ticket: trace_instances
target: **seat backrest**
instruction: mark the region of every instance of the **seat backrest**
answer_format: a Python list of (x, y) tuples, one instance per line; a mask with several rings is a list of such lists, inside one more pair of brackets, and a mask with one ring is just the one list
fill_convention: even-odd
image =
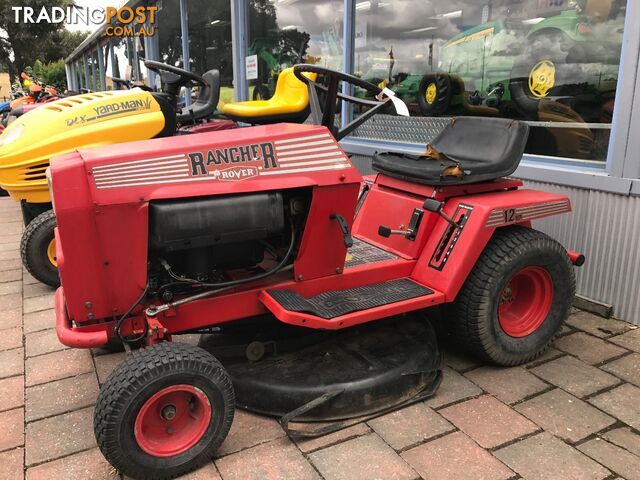
[[(309, 102), (309, 95), (307, 86), (295, 76), (293, 67), (284, 70), (279, 74), (274, 95), (269, 101), (270, 102), (288, 105), (293, 111), (300, 111), (306, 108)], [(315, 82), (317, 75), (309, 72), (306, 76)]]
[(220, 91), (220, 74), (217, 69), (213, 69), (206, 72), (202, 77), (205, 81), (206, 85), (201, 87), (199, 95), (196, 101), (192, 104), (182, 109), (177, 115), (178, 122), (185, 122), (207, 118), (213, 114), (219, 101)]

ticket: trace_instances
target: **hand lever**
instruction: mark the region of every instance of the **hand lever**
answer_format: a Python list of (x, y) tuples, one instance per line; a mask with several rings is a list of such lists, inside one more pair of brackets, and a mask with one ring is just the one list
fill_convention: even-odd
[(423, 207), (424, 209), (433, 213), (436, 213), (449, 223), (449, 224), (455, 228), (459, 226), (457, 222), (442, 211), (442, 206), (443, 208), (444, 203), (434, 199), (429, 198), (424, 201)]
[(337, 221), (343, 235), (345, 247), (349, 248), (353, 246), (353, 239), (350, 233), (348, 225), (344, 217), (339, 214), (331, 214), (329, 219)]

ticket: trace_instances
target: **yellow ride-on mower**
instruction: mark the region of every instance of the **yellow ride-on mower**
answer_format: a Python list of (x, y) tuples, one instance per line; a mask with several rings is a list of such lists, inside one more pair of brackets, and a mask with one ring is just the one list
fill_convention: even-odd
[[(56, 287), (59, 283), (54, 234), (56, 223), (47, 183), (46, 172), (51, 158), (78, 149), (148, 139), (198, 131), (236, 127), (231, 121), (200, 123), (212, 115), (218, 103), (220, 86), (218, 70), (211, 70), (200, 76), (172, 66), (152, 61), (145, 61), (146, 68), (160, 75), (163, 86), (162, 92), (154, 92), (139, 88), (91, 93), (61, 99), (42, 106), (22, 116), (10, 124), (0, 136), (0, 187), (21, 204), (26, 229), (22, 237), (21, 250), (23, 264), (34, 277), (45, 284)], [(200, 95), (195, 103), (183, 109), (177, 108), (177, 98), (181, 88), (194, 84), (200, 86)], [(160, 161), (154, 169), (159, 170), (163, 168)]]

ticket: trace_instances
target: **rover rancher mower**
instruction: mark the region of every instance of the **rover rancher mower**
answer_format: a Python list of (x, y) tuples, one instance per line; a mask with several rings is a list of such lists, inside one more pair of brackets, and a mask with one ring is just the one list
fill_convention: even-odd
[[(439, 384), (439, 354), (433, 333), (418, 313), (440, 306), (458, 341), (484, 360), (509, 367), (532, 360), (549, 345), (566, 319), (574, 292), (573, 265), (585, 259), (532, 228), (532, 220), (571, 211), (568, 197), (526, 189), (518, 181), (506, 179), (517, 167), (527, 138), (527, 125), (509, 120), (460, 118), (452, 121), (420, 157), (383, 153), (374, 157), (375, 179), (365, 182), (337, 142), (369, 117), (391, 106), (393, 94), (356, 77), (312, 65), (297, 65), (294, 73), (309, 86), (313, 125), (285, 123), (151, 140), (78, 151), (53, 160), (50, 171), (52, 195), (57, 218), (56, 247), (62, 286), (56, 293), (56, 331), (63, 344), (84, 349), (122, 341), (130, 352), (103, 385), (96, 405), (94, 426), (99, 447), (109, 462), (124, 474), (137, 479), (170, 478), (194, 469), (208, 461), (229, 432), (236, 406), (279, 416), (284, 427), (292, 420), (335, 422), (314, 429), (311, 435), (331, 431), (351, 416), (376, 414), (432, 394)], [(334, 118), (338, 99), (371, 108), (346, 127), (336, 128)], [(198, 347), (171, 341), (182, 333), (210, 333)], [(340, 94), (343, 81), (371, 92), (373, 100)]]

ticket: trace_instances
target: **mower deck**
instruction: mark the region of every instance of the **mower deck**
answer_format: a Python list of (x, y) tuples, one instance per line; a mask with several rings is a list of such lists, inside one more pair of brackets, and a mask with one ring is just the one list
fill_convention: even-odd
[[(226, 334), (204, 338), (200, 345), (221, 360), (233, 380), (237, 405), (248, 410), (284, 417), (284, 421), (333, 421), (356, 417), (375, 415), (395, 407), (423, 399), (434, 393), (440, 382), (440, 370), (441, 357), (435, 333), (425, 317), (415, 314), (410, 317), (391, 319), (367, 326), (335, 332), (314, 331), (311, 335), (308, 329), (295, 330), (278, 322), (263, 321), (261, 330), (253, 326), (233, 335), (233, 343), (245, 345), (247, 353), (256, 351), (257, 344), (264, 356), (256, 361), (248, 361), (244, 355), (229, 355)], [(296, 342), (296, 332), (300, 339), (298, 348), (291, 348), (292, 342)]]

